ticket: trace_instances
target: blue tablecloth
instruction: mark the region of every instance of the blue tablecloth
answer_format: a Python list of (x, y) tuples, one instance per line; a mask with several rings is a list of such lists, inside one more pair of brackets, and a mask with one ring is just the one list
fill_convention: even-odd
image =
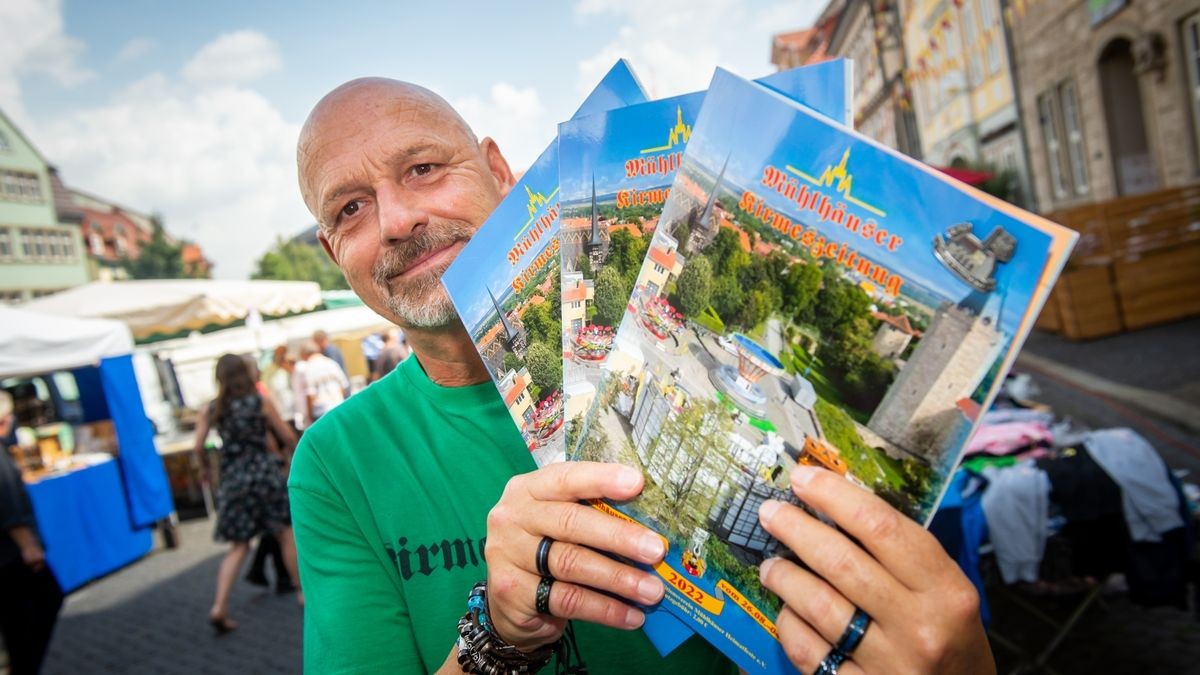
[(47, 561), (64, 591), (71, 591), (90, 581), (139, 559), (152, 548), (152, 528), (135, 529), (132, 524), (117, 463), (110, 460), (99, 464), (27, 485), (45, 547)]

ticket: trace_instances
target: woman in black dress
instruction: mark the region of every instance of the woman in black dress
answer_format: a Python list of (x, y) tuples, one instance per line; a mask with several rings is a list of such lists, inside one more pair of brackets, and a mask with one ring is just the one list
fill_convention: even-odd
[[(218, 517), (214, 540), (232, 542), (232, 547), (220, 564), (214, 603), (209, 614), (209, 622), (220, 635), (233, 630), (237, 625), (228, 616), (228, 598), (253, 538), (265, 532), (274, 534), (279, 541), (288, 571), (295, 585), (299, 586), (294, 542), (291, 529), (284, 466), (280, 457), (268, 452), (267, 433), (272, 432), (281, 440), (286, 452), (294, 448), (296, 438), (292, 430), (281, 418), (273, 403), (257, 391), (252, 373), (245, 358), (227, 353), (219, 359), (216, 368), (218, 395), (198, 421), (194, 448), (203, 466), (208, 467), (204, 446), (210, 427), (217, 429), (222, 441), (220, 452), (220, 480), (218, 492)], [(303, 596), (297, 591), (298, 598), (303, 603)]]

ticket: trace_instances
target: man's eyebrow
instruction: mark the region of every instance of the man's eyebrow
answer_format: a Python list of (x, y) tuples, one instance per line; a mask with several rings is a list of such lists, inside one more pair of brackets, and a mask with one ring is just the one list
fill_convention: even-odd
[[(402, 148), (392, 154), (387, 161), (389, 165), (399, 164), (420, 154), (439, 147), (436, 143), (420, 143)], [(357, 189), (349, 183), (336, 187), (322, 199), (319, 212), (323, 214), (330, 206), (344, 195)]]

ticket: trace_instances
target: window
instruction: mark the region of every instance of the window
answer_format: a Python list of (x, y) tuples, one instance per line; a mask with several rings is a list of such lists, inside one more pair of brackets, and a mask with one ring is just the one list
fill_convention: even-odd
[(1062, 153), (1058, 129), (1056, 122), (1057, 114), (1053, 93), (1047, 93), (1038, 97), (1038, 115), (1045, 148), (1050, 177), (1051, 186), (1055, 199), (1064, 199), (1069, 194), (1065, 180)]
[(43, 201), (40, 180), (38, 174), (30, 172), (9, 170), (0, 170), (0, 198), (9, 201), (39, 203)]
[(12, 150), (11, 144), (6, 134), (0, 129), (0, 152), (8, 152)]
[(1197, 157), (1200, 158), (1200, 13), (1195, 13), (1183, 20), (1182, 27), (1182, 41), (1186, 63), (1188, 94), (1192, 114), (1193, 132), (1193, 138), (1196, 145)]
[(1047, 91), (1038, 97), (1038, 110), (1039, 124), (1045, 145), (1046, 155), (1054, 198), (1058, 200), (1085, 195), (1090, 189), (1082, 126), (1074, 82), (1068, 80)]
[(23, 299), (23, 292), (18, 289), (0, 289), (0, 304), (15, 304), (20, 303)]
[(1089, 192), (1089, 184), (1086, 163), (1086, 153), (1084, 149), (1082, 128), (1078, 111), (1077, 99), (1073, 82), (1067, 81), (1060, 85), (1059, 90), (1070, 165), (1076, 194), (1080, 196)]
[(20, 228), (21, 248), (21, 257), (27, 261), (36, 262), (50, 262), (54, 263), (73, 262), (77, 257), (77, 251), (74, 239), (68, 231), (31, 228)]
[(13, 246), (11, 229), (5, 228), (0, 228), (0, 260), (8, 260), (14, 257), (15, 253)]
[(103, 256), (105, 253), (105, 247), (103, 238), (97, 231), (93, 231), (88, 234), (88, 241), (91, 254), (95, 256)]

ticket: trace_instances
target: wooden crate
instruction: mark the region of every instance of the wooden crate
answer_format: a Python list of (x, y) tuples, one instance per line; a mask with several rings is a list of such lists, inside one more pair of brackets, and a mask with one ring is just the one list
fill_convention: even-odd
[(1147, 253), (1119, 258), (1113, 264), (1114, 278), (1126, 328), (1133, 329), (1169, 322), (1200, 314), (1200, 240)]
[(1059, 305), (1060, 301), (1057, 283), (1049, 294), (1041, 312), (1035, 321), (1034, 327), (1040, 330), (1056, 333), (1061, 332), (1062, 324)]
[(1118, 297), (1113, 284), (1111, 266), (1106, 264), (1074, 268), (1066, 271), (1060, 278), (1054, 291), (1058, 296), (1058, 307), (1062, 335), (1070, 339), (1089, 339), (1115, 334), (1124, 330)]

